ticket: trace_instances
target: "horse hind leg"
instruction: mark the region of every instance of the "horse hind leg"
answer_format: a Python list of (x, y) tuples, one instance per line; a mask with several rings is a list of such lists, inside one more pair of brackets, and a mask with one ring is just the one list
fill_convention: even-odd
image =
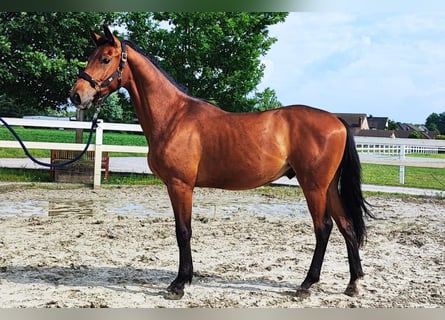
[(332, 219), (327, 209), (326, 194), (326, 190), (315, 189), (306, 192), (304, 188), (303, 189), (311, 216), (313, 221), (314, 231), (316, 239), (316, 244), (309, 270), (305, 279), (297, 290), (296, 295), (301, 298), (309, 297), (310, 293), (309, 288), (315, 283), (319, 281), (321, 269), (327, 245), (333, 225)]
[(347, 249), (350, 274), (350, 281), (344, 293), (349, 296), (354, 296), (358, 294), (357, 281), (360, 278), (365, 274), (363, 273), (359, 253), (359, 244), (354, 229), (353, 221), (347, 216), (341, 199), (338, 187), (338, 177), (335, 178), (328, 191), (328, 210), (331, 214), (345, 240)]

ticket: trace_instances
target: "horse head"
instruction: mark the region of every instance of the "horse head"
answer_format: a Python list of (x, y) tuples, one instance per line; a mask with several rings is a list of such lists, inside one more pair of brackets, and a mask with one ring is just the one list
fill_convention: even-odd
[(94, 52), (89, 56), (87, 65), (84, 71), (79, 72), (79, 77), (71, 91), (70, 96), (70, 100), (80, 109), (87, 109), (93, 104), (101, 104), (105, 97), (118, 89), (121, 85), (122, 71), (125, 65), (126, 59), (126, 53), (124, 45), (117, 37), (113, 35), (108, 26), (104, 25), (104, 36), (99, 35), (91, 30), (91, 36), (96, 46)]

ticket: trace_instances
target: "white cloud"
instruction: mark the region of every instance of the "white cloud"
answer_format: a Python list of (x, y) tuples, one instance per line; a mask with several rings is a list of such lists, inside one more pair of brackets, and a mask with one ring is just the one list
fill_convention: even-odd
[(336, 13), (305, 12), (290, 14), (286, 22), (271, 28), (271, 34), (279, 39), (264, 59), (274, 62), (266, 66), (267, 78), (260, 87), (270, 87), (276, 90), (279, 100), (286, 104), (303, 103), (325, 108), (334, 112), (362, 112), (379, 116), (388, 116), (396, 121), (423, 122), (430, 113), (445, 111), (444, 97), (445, 49), (445, 14), (380, 14), (360, 15)]

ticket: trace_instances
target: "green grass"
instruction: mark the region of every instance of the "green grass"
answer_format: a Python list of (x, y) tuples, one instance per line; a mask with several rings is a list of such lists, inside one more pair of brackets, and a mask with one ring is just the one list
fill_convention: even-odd
[(445, 153), (411, 153), (406, 155), (406, 156), (412, 158), (420, 158), (437, 159), (445, 159)]
[(436, 154), (426, 154), (415, 153), (411, 154), (408, 154), (405, 156), (410, 157), (418, 157), (423, 158), (440, 159), (445, 159), (445, 155), (444, 153)]
[(33, 169), (18, 169), (4, 168), (0, 168), (0, 181), (5, 182), (50, 182), (49, 170)]
[(115, 184), (124, 185), (159, 185), (163, 184), (161, 180), (152, 175), (146, 174), (139, 174), (131, 173), (127, 174), (117, 173), (109, 173), (109, 180), (102, 180), (102, 184), (107, 185), (117, 185)]
[[(51, 182), (49, 170), (43, 169), (35, 169), (13, 168), (0, 168), (0, 181), (5, 182)], [(101, 184), (106, 185), (126, 184), (131, 185), (136, 185), (147, 184), (151, 185), (156, 184), (163, 184), (160, 180), (152, 175), (146, 174), (141, 174), (131, 173), (127, 174), (117, 173), (109, 173), (109, 179), (107, 180), (102, 179)]]
[(421, 188), (428, 188), (441, 190), (445, 190), (445, 170), (441, 168), (431, 168), (409, 167), (405, 167), (405, 184), (401, 185), (399, 182), (399, 174), (400, 166), (370, 164), (362, 163), (362, 171), (363, 183), (367, 184), (397, 186), (403, 186)]

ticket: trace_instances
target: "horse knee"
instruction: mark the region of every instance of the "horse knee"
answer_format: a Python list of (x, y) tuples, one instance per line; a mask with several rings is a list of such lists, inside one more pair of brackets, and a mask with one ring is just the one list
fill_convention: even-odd
[(332, 231), (333, 226), (333, 222), (331, 216), (328, 214), (326, 214), (323, 220), (323, 225), (326, 231), (329, 233)]
[(314, 224), (314, 230), (316, 237), (316, 239), (320, 241), (326, 242), (328, 241), (333, 227), (333, 223), (331, 217), (327, 214), (326, 214), (321, 222), (321, 223)]
[(184, 226), (177, 226), (176, 229), (176, 233), (178, 244), (181, 247), (187, 245), (190, 241), (192, 234), (191, 228), (188, 228)]

